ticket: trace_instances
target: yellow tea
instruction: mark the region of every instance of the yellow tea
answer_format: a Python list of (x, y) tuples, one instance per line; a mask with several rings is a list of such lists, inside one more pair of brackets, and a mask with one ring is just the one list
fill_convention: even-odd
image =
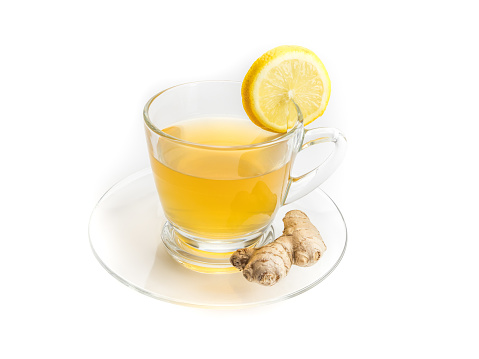
[[(291, 156), (286, 142), (282, 145), (260, 145), (281, 135), (262, 130), (247, 119), (229, 118), (200, 118), (180, 122), (162, 131), (174, 137), (192, 143), (188, 144), (163, 137), (158, 138), (157, 148), (150, 147), (150, 156), (155, 180), (163, 209), (168, 220), (189, 234), (199, 237), (211, 239), (239, 238), (260, 231), (269, 225), (283, 200), (287, 189)], [(220, 148), (222, 146), (244, 146), (240, 147)], [(214, 148), (200, 145), (217, 146)]]

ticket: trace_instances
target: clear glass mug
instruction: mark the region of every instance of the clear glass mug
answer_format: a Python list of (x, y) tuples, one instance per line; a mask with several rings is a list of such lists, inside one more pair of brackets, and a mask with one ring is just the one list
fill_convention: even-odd
[[(160, 92), (147, 102), (143, 112), (149, 154), (159, 198), (167, 221), (162, 230), (162, 239), (170, 255), (186, 267), (197, 271), (209, 273), (236, 271), (229, 263), (230, 254), (237, 249), (252, 246), (261, 246), (275, 239), (271, 224), (279, 208), (306, 195), (316, 188), (334, 172), (342, 160), (346, 149), (346, 140), (339, 130), (332, 128), (321, 128), (307, 129), (303, 127), (301, 111), (297, 106), (298, 121), (286, 134), (273, 134), (266, 140), (248, 145), (240, 144), (232, 146), (212, 145), (191, 142), (181, 139), (181, 130), (174, 126), (186, 120), (197, 119), (206, 123), (211, 118), (233, 118), (237, 121), (250, 121), (243, 108), (241, 96), (241, 83), (230, 81), (206, 81), (179, 85)], [(291, 169), (297, 153), (312, 145), (331, 141), (335, 146), (331, 154), (319, 167), (299, 177), (291, 177)]]

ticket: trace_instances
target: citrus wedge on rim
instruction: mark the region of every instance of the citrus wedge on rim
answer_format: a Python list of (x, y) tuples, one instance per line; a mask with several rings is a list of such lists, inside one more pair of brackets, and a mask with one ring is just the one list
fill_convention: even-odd
[(267, 130), (277, 132), (285, 132), (294, 126), (298, 118), (297, 110), (294, 104), (296, 103), (302, 112), (304, 125), (307, 125), (323, 114), (329, 101), (331, 84), (326, 70), (320, 59), (311, 51), (303, 47), (286, 45), (277, 47), (267, 52), (255, 61), (247, 73), (242, 84), (242, 96), (243, 106), (247, 114), (253, 123)]

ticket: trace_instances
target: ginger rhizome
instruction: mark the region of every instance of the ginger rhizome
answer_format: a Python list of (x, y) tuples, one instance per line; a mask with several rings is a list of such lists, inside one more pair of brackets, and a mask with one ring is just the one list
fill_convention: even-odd
[(240, 249), (234, 252), (230, 259), (231, 264), (238, 269), (243, 271), (243, 275), (248, 281), (258, 283), (267, 286), (273, 285), (288, 274), (292, 264), (304, 267), (310, 266), (316, 263), (326, 250), (326, 246), (321, 237), (320, 233), (310, 221), (306, 214), (298, 210), (292, 210), (287, 213), (283, 219), (284, 227), (283, 234), (274, 241), (260, 248), (248, 248)]

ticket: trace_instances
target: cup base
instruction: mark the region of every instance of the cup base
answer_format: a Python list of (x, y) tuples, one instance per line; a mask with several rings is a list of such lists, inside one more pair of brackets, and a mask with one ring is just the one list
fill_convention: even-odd
[(235, 250), (248, 247), (260, 247), (273, 241), (275, 238), (274, 228), (270, 225), (258, 235), (250, 237), (244, 241), (232, 243), (225, 242), (224, 245), (215, 246), (216, 250), (212, 251), (201, 245), (201, 241), (197, 241), (193, 238), (191, 238), (177, 230), (170, 222), (166, 221), (161, 232), (161, 238), (169, 254), (178, 262), (187, 268), (202, 273), (229, 273), (239, 271), (230, 264), (230, 257)]

